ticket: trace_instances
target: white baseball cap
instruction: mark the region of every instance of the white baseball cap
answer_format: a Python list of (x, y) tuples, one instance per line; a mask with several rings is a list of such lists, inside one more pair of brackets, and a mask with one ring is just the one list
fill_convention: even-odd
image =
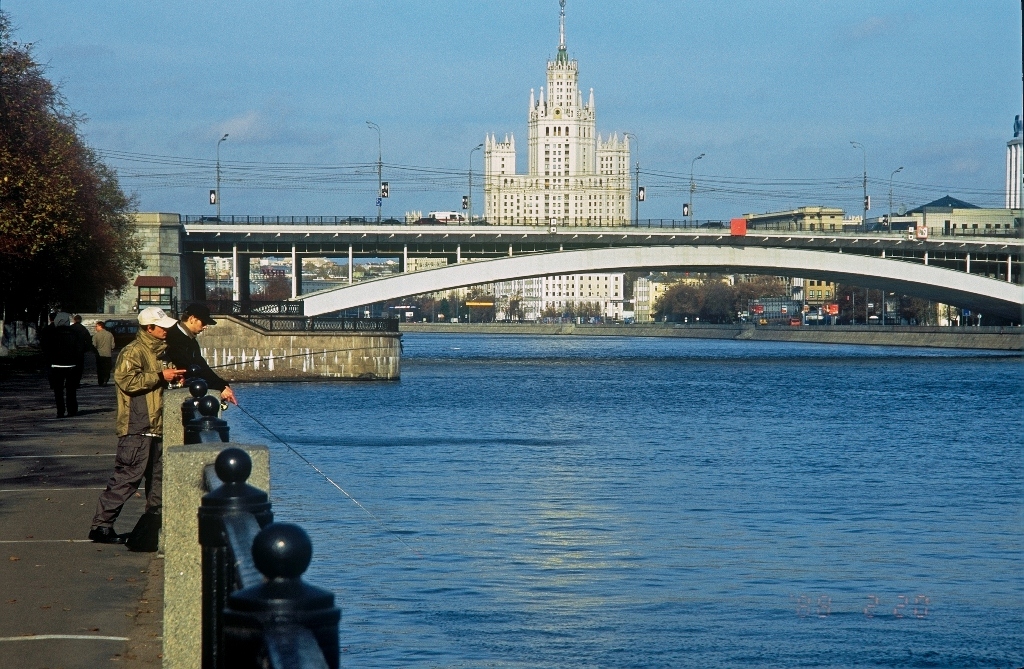
[(141, 326), (156, 325), (166, 329), (172, 327), (177, 323), (176, 319), (170, 317), (161, 309), (157, 307), (148, 307), (139, 313), (138, 321)]

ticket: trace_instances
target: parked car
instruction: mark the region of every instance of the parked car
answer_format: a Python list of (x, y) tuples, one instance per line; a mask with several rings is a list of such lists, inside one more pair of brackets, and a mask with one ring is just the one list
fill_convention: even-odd
[(137, 320), (124, 320), (112, 319), (104, 322), (104, 327), (114, 336), (115, 348), (121, 348), (135, 339), (138, 331), (139, 325)]
[(789, 325), (792, 326), (801, 326), (802, 322), (801, 318), (797, 317), (791, 317), (789, 321)]

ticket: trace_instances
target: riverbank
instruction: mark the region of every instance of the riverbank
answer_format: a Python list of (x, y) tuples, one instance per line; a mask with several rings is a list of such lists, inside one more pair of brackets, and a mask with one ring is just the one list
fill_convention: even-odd
[(399, 330), (404, 333), (533, 335), (667, 337), (839, 344), (1021, 351), (1024, 340), (1024, 329), (1017, 327), (985, 327), (957, 328), (933, 326), (816, 326), (810, 327), (735, 325), (708, 325), (661, 323), (625, 325), (498, 323), (402, 323)]
[[(133, 553), (120, 546), (94, 544), (86, 539), (97, 498), (114, 466), (114, 386), (97, 387), (91, 356), (87, 356), (87, 365), (79, 395), (80, 413), (72, 418), (56, 419), (53, 398), (45, 376), (27, 356), (19, 365), (6, 365), (0, 384), (2, 412), (0, 435), (0, 586), (0, 668), (72, 667), (159, 667), (161, 663), (163, 559), (157, 554)], [(119, 532), (130, 531), (144, 507), (142, 498), (131, 499), (116, 525)]]

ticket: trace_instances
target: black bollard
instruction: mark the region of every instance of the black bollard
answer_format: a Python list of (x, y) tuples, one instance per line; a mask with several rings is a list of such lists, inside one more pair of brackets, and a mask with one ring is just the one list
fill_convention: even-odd
[(339, 665), (339, 646), (338, 639), (341, 610), (335, 606), (333, 593), (305, 583), (301, 577), (308, 567), (312, 554), (312, 547), (308, 535), (299, 526), (288, 523), (273, 523), (259, 532), (252, 546), (252, 556), (256, 566), (266, 579), (264, 583), (230, 594), (224, 614), (224, 653), (226, 669), (240, 669), (261, 666), (266, 657), (280, 658), (284, 666), (316, 666), (320, 664), (307, 661), (321, 653), (328, 669), (337, 669)]
[[(196, 399), (196, 409), (200, 415), (187, 422), (184, 427), (184, 444), (229, 442), (229, 427), (226, 421), (218, 417), (221, 406), (220, 400), (210, 395), (203, 395)], [(195, 379), (190, 385), (190, 393), (194, 385), (197, 389), (201, 384), (205, 387), (205, 381)], [(185, 406), (183, 405), (182, 409), (184, 414)]]
[(237, 448), (227, 448), (220, 453), (215, 462), (215, 472), (223, 484), (203, 497), (198, 513), (200, 543), (202, 547), (202, 665), (203, 669), (218, 669), (225, 666), (222, 651), (222, 613), (226, 605), (228, 594), (238, 587), (239, 575), (234, 565), (248, 563), (248, 556), (242, 555), (241, 560), (231, 555), (231, 537), (241, 535), (238, 550), (245, 550), (244, 546), (250, 546), (259, 529), (272, 523), (273, 515), (267, 493), (245, 483), (253, 469), (251, 459), (245, 451)]
[[(189, 390), (191, 397), (183, 401), (181, 408), (183, 426), (188, 425), (189, 422), (197, 418), (196, 416), (199, 399), (206, 395), (208, 391), (208, 387), (207, 383), (204, 379), (196, 377), (186, 377), (186, 385)], [(189, 370), (198, 369), (198, 366), (192, 366)]]

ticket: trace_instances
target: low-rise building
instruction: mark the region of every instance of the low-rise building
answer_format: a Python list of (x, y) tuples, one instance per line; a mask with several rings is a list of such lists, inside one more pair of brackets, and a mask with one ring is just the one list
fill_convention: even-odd
[(842, 232), (844, 224), (844, 210), (840, 208), (817, 206), (807, 206), (790, 210), (757, 214), (752, 213), (744, 214), (749, 229), (809, 231), (827, 231)]

